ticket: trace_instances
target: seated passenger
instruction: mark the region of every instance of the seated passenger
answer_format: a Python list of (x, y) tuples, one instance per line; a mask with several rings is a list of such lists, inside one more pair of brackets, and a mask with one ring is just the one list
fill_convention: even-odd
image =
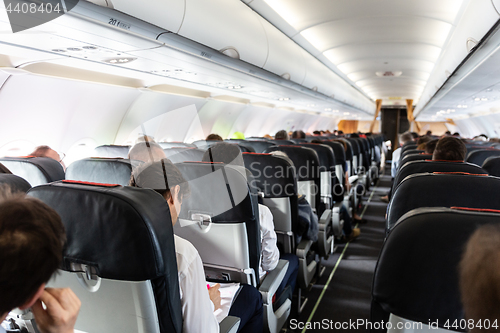
[(417, 150), (425, 150), (425, 147), (428, 141), (429, 142), (433, 140), (428, 136), (423, 136), (419, 138), (417, 142)]
[(130, 148), (128, 155), (128, 159), (135, 161), (149, 162), (156, 161), (166, 158), (166, 156), (163, 150), (160, 145), (154, 142), (144, 141), (139, 142)]
[(289, 136), (287, 132), (284, 130), (279, 130), (275, 135), (275, 140), (289, 140)]
[[(10, 311), (15, 308), (26, 309), (31, 307), (39, 330), (43, 333), (56, 332), (65, 333), (73, 332), (74, 327), (81, 304), (76, 295), (69, 289), (44, 288), (46, 284), (56, 270), (60, 267), (65, 239), (64, 227), (58, 214), (51, 208), (37, 199), (26, 197), (20, 194), (11, 194), (8, 187), (0, 187), (0, 318), (0, 323), (4, 321)], [(1, 326), (0, 332), (5, 332)]]
[[(474, 232), (467, 244), (460, 265), (460, 274), (459, 274), (461, 297), (466, 319), (475, 321), (473, 327), (469, 332), (474, 333), (492, 331), (498, 331), (492, 325), (499, 324), (500, 314), (500, 271), (497, 269), (500, 264), (500, 226), (496, 225), (485, 225)], [(484, 325), (489, 319), (489, 325)], [(482, 326), (478, 325), (481, 322)]]
[[(298, 270), (298, 259), (296, 255), (292, 254), (284, 254), (280, 255), (277, 245), (277, 236), (274, 229), (273, 215), (267, 206), (259, 204), (259, 214), (261, 237), (261, 245), (260, 280), (264, 278), (268, 271), (272, 271), (277, 265), (280, 258), (289, 261), (289, 265), (284, 279), (277, 291), (278, 298), (286, 287), (290, 285), (290, 299), (295, 287)], [(203, 162), (221, 162), (225, 164), (244, 167), (244, 163), (242, 155), (238, 147), (228, 143), (218, 143), (206, 151), (203, 157)], [(317, 239), (317, 230), (316, 232), (316, 241)]]
[(12, 174), (12, 172), (6, 167), (2, 164), (0, 162), (0, 175), (1, 173), (6, 174)]
[(220, 135), (212, 133), (207, 136), (205, 140), (208, 141), (223, 141), (223, 139)]
[(304, 139), (306, 138), (306, 134), (302, 130), (298, 130), (293, 132), (291, 138), (294, 139)]
[[(202, 261), (196, 249), (189, 241), (174, 235), (182, 309), (184, 333), (194, 333), (201, 332), (206, 333), (219, 332), (219, 325), (213, 312), (221, 307), (221, 299), (218, 284), (207, 290), (207, 286)], [(131, 182), (131, 186), (153, 189), (164, 197), (169, 206), (172, 222), (174, 226), (177, 221), (184, 197), (190, 193), (188, 184), (178, 169), (167, 158), (163, 160), (145, 163), (133, 171)], [(252, 286), (243, 284), (229, 311), (230, 316), (240, 317), (241, 321), (238, 332), (250, 333), (263, 331), (263, 311), (262, 298), (258, 290)]]
[(424, 148), (425, 152), (425, 154), (433, 154), (437, 144), (439, 140), (437, 138), (426, 143)]
[(451, 136), (447, 136), (442, 138), (438, 141), (435, 149), (433, 155), (433, 160), (448, 161), (459, 161), (463, 162), (466, 156), (467, 150), (465, 145), (461, 139)]
[(35, 157), (46, 157), (51, 158), (57, 161), (63, 166), (63, 167), (65, 171), (66, 167), (63, 161), (64, 157), (64, 154), (61, 158), (60, 154), (48, 146), (44, 145), (40, 146), (36, 147), (34, 151), (30, 154), (28, 155)]

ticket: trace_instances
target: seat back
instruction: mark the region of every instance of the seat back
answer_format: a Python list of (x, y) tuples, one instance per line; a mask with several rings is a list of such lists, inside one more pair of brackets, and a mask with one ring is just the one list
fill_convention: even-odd
[(311, 206), (316, 212), (319, 209), (321, 201), (320, 188), (320, 176), (319, 159), (315, 150), (307, 147), (295, 145), (283, 145), (279, 146), (274, 146), (269, 148), (264, 152), (281, 151), (285, 152), (292, 161), (294, 165), (296, 172), (298, 184), (298, 193), (304, 195)]
[(94, 150), (94, 157), (111, 158), (121, 158), (126, 159), (128, 158), (128, 154), (131, 147), (130, 146), (112, 145), (103, 145), (96, 147)]
[(335, 168), (336, 175), (341, 185), (344, 186), (345, 182), (345, 172), (348, 170), (345, 170), (346, 160), (346, 153), (344, 149), (344, 147), (341, 142), (327, 141), (323, 141), (323, 144), (328, 146), (332, 148), (335, 158), (336, 165)]
[(14, 174), (28, 181), (32, 187), (64, 179), (65, 177), (64, 169), (59, 162), (51, 158), (45, 157), (8, 157), (0, 158), (0, 162)]
[(196, 140), (191, 144), (200, 149), (206, 150), (210, 147), (218, 143), (223, 142), (219, 140)]
[(24, 179), (16, 175), (12, 174), (5, 174), (1, 173), (0, 176), (0, 185), (8, 185), (10, 188), (12, 192), (24, 192), (26, 193), (30, 188), (31, 190), (31, 185)]
[(444, 172), (463, 172), (473, 174), (483, 174), (487, 173), (486, 171), (476, 165), (469, 163), (464, 162), (442, 161), (424, 160), (422, 161), (412, 161), (407, 163), (399, 169), (394, 179), (393, 186), (393, 192), (404, 179), (409, 176), (413, 174), (421, 173)]
[[(500, 214), (457, 210), (446, 208), (420, 208), (411, 211), (401, 217), (387, 238), (382, 248), (374, 274), (372, 293), (371, 322), (388, 322), (391, 315), (426, 324), (438, 322), (440, 329), (447, 323), (450, 325), (458, 319), (459, 323), (465, 316), (460, 298), (459, 281), (459, 263), (467, 241), (474, 231), (481, 225), (499, 223)], [(370, 332), (387, 332), (381, 329)], [(467, 327), (462, 327), (462, 332), (466, 331)], [(416, 332), (407, 330), (402, 332)]]
[(418, 145), (413, 142), (409, 143), (407, 143), (402, 146), (401, 150), (401, 154), (405, 153), (407, 151), (416, 150)]
[(388, 230), (392, 229), (400, 217), (409, 211), (417, 208), (426, 207), (468, 207), (482, 209), (500, 209), (500, 202), (493, 193), (500, 191), (500, 178), (489, 176), (487, 174), (477, 175), (458, 173), (429, 173), (425, 174), (414, 174), (404, 179), (399, 185), (393, 196), (388, 208), (387, 226)]
[(485, 160), (485, 161), (482, 166), (482, 170), (483, 168), (489, 175), (493, 176), (500, 177), (500, 157), (490, 157)]
[(182, 209), (179, 215), (179, 220), (174, 229), (176, 234), (188, 240), (197, 248), (205, 267), (205, 273), (209, 279), (221, 281), (236, 281), (250, 284), (257, 286), (258, 280), (261, 239), (257, 197), (257, 193), (254, 188), (250, 187), (251, 175), (245, 168), (241, 167), (226, 166), (221, 163), (177, 163), (176, 165), (189, 184), (191, 193), (188, 197), (183, 199)]
[(276, 145), (294, 145), (295, 143), (293, 141), (289, 140), (270, 140), (270, 142), (274, 143)]
[(202, 161), (203, 156), (205, 152), (204, 150), (196, 148), (189, 148), (174, 148), (164, 149), (165, 154), (168, 159), (173, 163), (179, 163), (189, 161)]
[(163, 197), (152, 190), (101, 184), (93, 185), (62, 181), (36, 187), (29, 191), (29, 195), (41, 200), (54, 209), (60, 215), (66, 231), (67, 241), (63, 254), (62, 274), (55, 274), (48, 285), (54, 287), (70, 287), (83, 303), (75, 327), (79, 331), (94, 332), (182, 332), (182, 314), (172, 224), (168, 205)]
[(352, 145), (350, 142), (343, 138), (337, 139), (342, 141), (346, 144), (345, 157), (346, 155), (347, 170), (344, 170), (348, 172), (348, 176), (350, 176), (354, 175), (353, 170), (353, 158), (354, 154)]
[(262, 153), (268, 148), (276, 144), (273, 143), (268, 141), (260, 140), (244, 140), (244, 144), (253, 148), (256, 153)]
[(500, 156), (500, 150), (494, 149), (482, 149), (478, 150), (475, 150), (470, 152), (467, 156), (466, 160), (467, 162), (475, 164), (479, 166), (482, 166), (486, 159), (493, 156)]
[(112, 184), (118, 184), (124, 186), (128, 185), (131, 177), (132, 167), (130, 160), (126, 159), (96, 158), (88, 158), (76, 161), (69, 165), (66, 172), (66, 179), (71, 180), (88, 182)]
[(398, 170), (403, 167), (406, 163), (413, 161), (428, 160), (432, 160), (432, 156), (434, 155), (428, 154), (415, 154), (411, 155), (405, 156), (405, 158), (400, 160), (398, 167)]
[(290, 139), (290, 141), (294, 142), (294, 144), (306, 143), (310, 142), (306, 139), (302, 139), (298, 138), (296, 139)]
[(359, 144), (356, 139), (357, 138), (346, 138), (345, 140), (350, 143), (350, 144), (352, 148), (352, 167), (351, 171), (350, 176), (358, 174), (359, 168), (361, 165), (362, 160), (361, 155), (361, 150)]
[(418, 154), (425, 154), (425, 150), (421, 150), (413, 149), (411, 150), (407, 150), (403, 153), (401, 155), (401, 160), (405, 158), (406, 156)]
[(278, 237), (278, 242), (280, 249), (287, 253), (295, 253), (295, 247), (293, 234), (297, 233), (298, 210), (297, 193), (297, 181), (294, 166), (290, 159), (283, 156), (268, 154), (243, 153), (243, 159), (246, 167), (253, 175), (254, 183), (251, 185), (256, 188), (259, 193), (262, 197), (262, 203), (270, 209), (273, 215), (274, 227)]
[(162, 149), (177, 148), (193, 148), (197, 147), (195, 145), (182, 142), (158, 142), (158, 144)]

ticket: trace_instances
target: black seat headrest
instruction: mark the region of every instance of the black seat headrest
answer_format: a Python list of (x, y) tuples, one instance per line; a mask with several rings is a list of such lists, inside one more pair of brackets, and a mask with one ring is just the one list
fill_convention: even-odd
[(409, 155), (400, 160), (400, 162), (398, 166), (399, 169), (407, 163), (412, 161), (427, 160), (432, 160), (432, 156), (434, 155), (428, 154), (412, 154), (414, 155)]
[(372, 322), (387, 321), (390, 313), (406, 319), (426, 324), (437, 322), (442, 329), (447, 322), (451, 324), (456, 320), (460, 321), (464, 314), (460, 297), (458, 272), (460, 260), (467, 241), (474, 231), (482, 225), (500, 222), (500, 214), (457, 210), (445, 208), (421, 208), (410, 211), (401, 218), (387, 238), (381, 251), (374, 275), (372, 291)]
[(352, 150), (354, 156), (358, 156), (359, 155), (361, 151), (359, 143), (356, 138), (345, 138), (345, 140), (351, 144)]
[(299, 145), (310, 148), (316, 151), (319, 159), (320, 171), (329, 171), (334, 172), (336, 163), (334, 154), (333, 150), (330, 146), (322, 144), (312, 143), (299, 144)]
[(165, 154), (168, 159), (173, 163), (178, 163), (190, 161), (202, 161), (203, 156), (205, 152), (204, 150), (195, 148), (189, 148), (174, 148), (164, 149)]
[(131, 177), (132, 167), (130, 160), (126, 159), (98, 158), (88, 158), (76, 161), (69, 165), (66, 172), (66, 179), (88, 182), (112, 184), (118, 184), (124, 186), (128, 185)]
[(346, 153), (344, 147), (341, 142), (327, 141), (323, 141), (323, 144), (328, 146), (331, 147), (334, 153), (336, 164), (344, 166), (346, 159)]
[(130, 146), (113, 145), (103, 145), (96, 147), (94, 150), (94, 156), (96, 157), (109, 158), (124, 158), (124, 159), (128, 158), (128, 154), (130, 149)]
[(486, 159), (493, 156), (500, 156), (500, 150), (494, 149), (482, 149), (478, 150), (475, 150), (470, 152), (467, 157), (466, 160), (467, 162), (475, 164), (479, 166), (482, 166)]
[(489, 176), (487, 174), (477, 175), (458, 173), (427, 173), (425, 174), (415, 174), (407, 177), (400, 183), (393, 196), (388, 208), (387, 226), (389, 230), (393, 228), (399, 218), (410, 210), (423, 207), (455, 207), (453, 206), (487, 209), (500, 209), (500, 202), (493, 193), (498, 193), (500, 190), (500, 178)]
[(61, 164), (57, 161), (51, 158), (45, 157), (32, 157), (29, 156), (25, 157), (8, 157), (0, 158), (0, 162), (12, 172), (12, 173), (21, 177), (28, 181), (33, 187), (38, 185), (60, 180), (65, 178), (64, 170)]
[(158, 142), (158, 144), (162, 149), (177, 148), (193, 148), (197, 147), (195, 145), (182, 142)]
[(253, 148), (256, 153), (262, 153), (268, 148), (274, 145), (276, 145), (275, 144), (269, 141), (259, 140), (243, 140), (244, 144)]
[(293, 141), (289, 140), (270, 140), (270, 142), (274, 143), (276, 145), (295, 145), (295, 143)]
[(12, 174), (7, 174), (1, 173), (0, 176), (0, 185), (8, 185), (11, 189), (12, 192), (28, 192), (29, 189), (31, 189), (31, 185), (24, 179), (16, 175)]
[(193, 145), (200, 149), (206, 150), (210, 147), (224, 141), (216, 140), (198, 140), (196, 141), (195, 141), (191, 144)]
[(500, 157), (488, 157), (483, 164), (482, 168), (486, 171), (492, 176), (500, 177)]
[(407, 150), (401, 153), (401, 159), (405, 159), (403, 158), (410, 155), (419, 154), (425, 154), (425, 150), (419, 150), (413, 149), (415, 150)]
[(264, 153), (268, 153), (274, 151), (281, 151), (285, 152), (292, 161), (296, 170), (297, 179), (298, 181), (317, 180), (319, 181), (319, 159), (318, 155), (315, 150), (301, 145), (282, 145), (278, 146), (274, 146), (267, 149)]

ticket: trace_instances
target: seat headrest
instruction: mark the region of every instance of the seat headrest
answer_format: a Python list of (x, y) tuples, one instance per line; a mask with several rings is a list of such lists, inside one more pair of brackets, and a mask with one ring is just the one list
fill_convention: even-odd
[(482, 166), (486, 159), (493, 156), (500, 156), (500, 150), (494, 149), (482, 149), (478, 150), (475, 150), (470, 152), (467, 157), (466, 161), (477, 165)]
[(189, 161), (202, 161), (203, 156), (205, 152), (204, 150), (195, 148), (189, 148), (174, 148), (164, 149), (165, 154), (168, 159), (173, 163), (179, 163)]
[(495, 176), (500, 176), (500, 157), (488, 157), (483, 164), (482, 168), (490, 174), (490, 175)]
[(351, 144), (352, 150), (354, 155), (359, 155), (361, 150), (358, 141), (354, 138), (346, 138), (345, 140)]
[(262, 192), (266, 198), (292, 197), (297, 195), (297, 181), (294, 168), (291, 160), (283, 156), (268, 154), (243, 153), (243, 159), (246, 167), (253, 175), (254, 183), (259, 192)]
[(285, 152), (292, 161), (296, 170), (297, 179), (298, 181), (317, 180), (319, 181), (319, 160), (318, 155), (315, 150), (307, 147), (296, 145), (283, 145), (279, 146), (275, 146), (268, 148), (265, 152), (277, 151), (281, 151)]
[(132, 170), (132, 166), (130, 160), (126, 159), (98, 158), (88, 158), (76, 161), (69, 165), (66, 172), (66, 179), (98, 183), (118, 184), (125, 186), (129, 184)]
[(103, 145), (96, 147), (94, 150), (94, 156), (96, 157), (109, 158), (124, 158), (124, 159), (128, 158), (128, 154), (130, 149), (130, 146), (111, 145)]
[(195, 145), (182, 142), (158, 142), (158, 144), (162, 149), (177, 148), (189, 148), (189, 147), (193, 148), (197, 147)]
[(458, 271), (459, 263), (467, 241), (474, 231), (481, 225), (496, 223), (500, 222), (500, 215), (492, 213), (462, 211), (444, 208), (421, 208), (410, 211), (402, 217), (388, 236), (380, 254), (373, 281), (372, 295), (374, 303), (378, 304), (387, 314), (391, 313), (403, 318), (427, 324), (438, 320), (441, 328), (447, 321), (451, 323), (464, 318), (460, 295)]
[(270, 140), (270, 142), (274, 143), (276, 145), (295, 145), (295, 143), (293, 141), (289, 140)]
[(312, 143), (304, 143), (299, 145), (302, 146), (307, 147), (316, 151), (318, 155), (320, 167), (321, 171), (335, 171), (335, 167), (336, 163), (334, 154), (333, 150), (330, 146), (322, 144)]
[(455, 207), (453, 206), (487, 209), (500, 209), (500, 202), (493, 193), (498, 193), (500, 190), (500, 178), (484, 175), (445, 174), (427, 173), (425, 174), (414, 174), (407, 177), (400, 183), (394, 194), (388, 209), (387, 226), (389, 230), (393, 228), (399, 218), (410, 210), (423, 207)]
[(64, 179), (65, 175), (62, 165), (57, 161), (51, 158), (45, 157), (6, 157), (0, 158), (0, 162), (14, 174), (28, 181), (32, 187), (39, 185)]
[(414, 154), (406, 156), (400, 161), (399, 166), (400, 169), (403, 166), (407, 163), (412, 161), (427, 160), (432, 160), (432, 156), (434, 155), (428, 154)]
[(169, 274), (177, 275), (172, 223), (168, 205), (163, 197), (152, 190), (118, 186), (102, 186), (78, 183), (57, 182), (40, 186), (30, 190), (29, 195), (41, 200), (57, 211), (61, 218), (66, 230), (67, 240), (63, 257), (63, 270), (73, 271), (73, 263), (91, 265), (99, 277), (116, 280), (137, 281), (149, 280)]
[(5, 174), (1, 173), (0, 176), (0, 184), (4, 186), (4, 184), (9, 186), (13, 192), (24, 192), (26, 193), (31, 187), (29, 183), (24, 179), (16, 175), (12, 174)]

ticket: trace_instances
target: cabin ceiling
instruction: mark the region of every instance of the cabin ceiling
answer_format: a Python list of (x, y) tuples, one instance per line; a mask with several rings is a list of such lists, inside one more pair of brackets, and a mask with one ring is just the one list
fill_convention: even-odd
[[(335, 70), (372, 99), (383, 99), (383, 105), (404, 104), (406, 99), (412, 99), (417, 103), (443, 50), (469, 0), (377, 0), (315, 0), (311, 1), (295, 0), (244, 0), (247, 4), (310, 52), (324, 62), (330, 62), (329, 67)], [(286, 20), (286, 27), (282, 24), (281, 20)]]

